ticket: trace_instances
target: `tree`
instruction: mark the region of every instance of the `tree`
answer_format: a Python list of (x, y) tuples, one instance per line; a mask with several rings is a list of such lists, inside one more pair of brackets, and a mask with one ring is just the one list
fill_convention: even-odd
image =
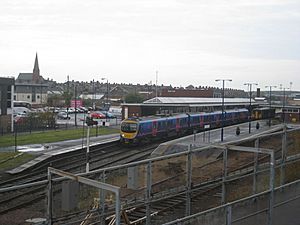
[(64, 101), (65, 99), (65, 103), (68, 107), (71, 103), (71, 99), (73, 94), (72, 92), (68, 93), (69, 92), (64, 92), (63, 95)]
[(144, 100), (143, 96), (141, 94), (137, 93), (130, 93), (126, 95), (125, 98), (125, 102), (128, 103), (142, 103)]
[(63, 100), (63, 97), (61, 95), (53, 94), (55, 95), (48, 96), (47, 102), (48, 104), (48, 106), (53, 106), (51, 107), (60, 106), (61, 104), (61, 100)]

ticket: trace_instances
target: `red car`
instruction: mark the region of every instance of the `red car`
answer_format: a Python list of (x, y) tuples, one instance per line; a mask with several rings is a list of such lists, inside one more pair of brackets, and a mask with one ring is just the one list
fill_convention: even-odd
[(91, 118), (96, 119), (105, 119), (106, 118), (104, 114), (100, 112), (95, 112), (91, 113)]

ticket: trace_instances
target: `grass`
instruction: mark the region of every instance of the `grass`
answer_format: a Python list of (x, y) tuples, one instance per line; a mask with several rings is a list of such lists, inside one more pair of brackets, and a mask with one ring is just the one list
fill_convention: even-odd
[[(86, 136), (87, 129), (78, 128), (76, 129), (58, 130), (54, 130), (42, 132), (24, 133), (18, 133), (17, 138), (17, 145), (21, 145), (36, 144), (56, 142), (67, 140), (75, 139), (79, 139)], [(4, 147), (13, 146), (15, 145), (15, 138), (14, 134), (10, 134), (8, 135), (0, 136), (0, 147)], [(99, 128), (98, 129), (98, 135), (101, 135), (117, 133), (120, 131), (118, 129), (103, 127)], [(96, 132), (97, 132), (95, 127), (94, 127), (90, 129), (90, 136), (96, 136)]]
[(26, 153), (21, 153), (21, 154), (17, 152), (16, 153), (12, 152), (0, 152), (0, 171), (7, 170), (13, 168), (26, 162), (36, 157), (36, 156)]

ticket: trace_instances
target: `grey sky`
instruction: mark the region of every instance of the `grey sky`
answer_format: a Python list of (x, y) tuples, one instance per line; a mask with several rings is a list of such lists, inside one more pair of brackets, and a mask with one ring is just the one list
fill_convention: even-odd
[(300, 0), (294, 0), (154, 0), (8, 0), (0, 0), (0, 75), (16, 76), (20, 72), (30, 72), (33, 68), (35, 52), (38, 51), (41, 75), (61, 82), (66, 81), (68, 74), (71, 79), (88, 81), (93, 79), (98, 80), (102, 77), (108, 78), (110, 82), (143, 83), (155, 82), (155, 70), (159, 72), (158, 83), (176, 86), (199, 85), (221, 86), (213, 80), (220, 78), (230, 78), (234, 80), (225, 86), (242, 89), (245, 82), (258, 82), (263, 90), (265, 85), (282, 85), (288, 88), (293, 81), (292, 89), (300, 89)]

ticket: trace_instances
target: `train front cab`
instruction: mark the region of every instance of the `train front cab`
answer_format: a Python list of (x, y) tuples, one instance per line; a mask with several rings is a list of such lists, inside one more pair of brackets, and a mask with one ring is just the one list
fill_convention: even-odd
[(136, 142), (136, 138), (138, 131), (138, 122), (133, 120), (123, 120), (121, 124), (120, 139), (121, 143), (134, 143)]

